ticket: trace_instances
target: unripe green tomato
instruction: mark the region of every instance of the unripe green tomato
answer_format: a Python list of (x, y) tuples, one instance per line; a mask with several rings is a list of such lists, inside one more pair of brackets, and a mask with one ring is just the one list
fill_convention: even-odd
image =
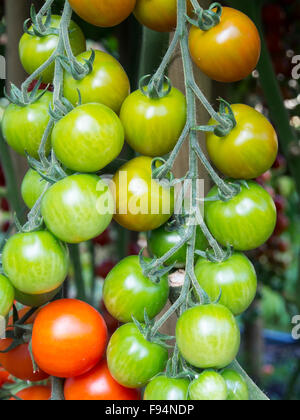
[(48, 182), (42, 178), (38, 173), (38, 172), (32, 169), (29, 169), (24, 178), (21, 187), (21, 191), (22, 197), (25, 203), (29, 209), (32, 209), (37, 201), (43, 193)]
[(223, 401), (227, 400), (228, 392), (227, 386), (225, 380), (221, 375), (216, 372), (212, 371), (205, 371), (196, 379), (190, 384), (189, 391), (189, 396), (191, 400), (214, 401)]
[[(36, 70), (49, 59), (57, 47), (59, 40), (59, 34), (53, 34), (41, 37), (25, 33), (21, 38), (19, 45), (19, 53), (21, 62), (25, 70), (28, 74), (32, 74)], [(75, 22), (71, 21), (69, 28), (70, 45), (75, 56), (86, 50), (86, 44), (85, 37), (81, 29)], [(54, 72), (54, 63), (53, 63), (45, 70), (44, 70), (41, 76), (44, 83), (52, 83)], [(51, 20), (51, 28), (59, 29), (61, 21), (61, 16), (56, 15), (52, 15)], [(47, 17), (43, 17), (43, 22), (45, 23)], [(32, 26), (28, 30), (33, 31)]]
[(238, 325), (233, 315), (225, 306), (218, 304), (210, 304), (192, 307), (181, 315), (177, 322), (176, 329), (176, 340), (180, 353), (186, 361), (197, 368), (206, 369), (221, 369), (229, 365), (236, 357), (238, 353), (240, 345), (240, 333)]
[(61, 289), (60, 285), (58, 288), (48, 293), (40, 294), (29, 294), (23, 293), (15, 289), (15, 300), (23, 305), (30, 307), (35, 307), (37, 308), (44, 305), (49, 302), (58, 294)]
[(2, 259), (3, 268), (4, 272), (16, 289), (25, 294), (42, 294), (51, 292), (60, 287), (67, 275), (69, 266), (69, 262), (68, 253), (65, 247), (50, 233), (46, 231), (36, 231), (28, 233), (19, 233), (9, 238), (3, 250)]
[(150, 381), (145, 390), (144, 396), (143, 400), (151, 400), (164, 401), (168, 400), (173, 401), (188, 400), (188, 394), (190, 382), (188, 379), (184, 379), (170, 378), (166, 376), (158, 376)]
[[(64, 77), (64, 95), (74, 106), (78, 104), (79, 99), (78, 90), (80, 90), (81, 104), (92, 103), (98, 103), (103, 104), (110, 108), (119, 115), (119, 113), (123, 102), (130, 92), (130, 83), (127, 74), (121, 65), (113, 56), (101, 51), (95, 51), (95, 60), (93, 66), (93, 71), (81, 80), (75, 80), (70, 73), (65, 72)], [(91, 52), (87, 51), (76, 57), (79, 62), (83, 64), (90, 58)]]
[(120, 118), (123, 124), (125, 131), (125, 138), (127, 142), (134, 150), (142, 155), (153, 157), (165, 155), (172, 151), (178, 140), (183, 130), (186, 123), (186, 100), (184, 95), (176, 88), (172, 88), (171, 92), (163, 98), (154, 99), (150, 98), (138, 90), (131, 94), (124, 102), (121, 109)]
[(86, 241), (98, 236), (107, 228), (111, 221), (114, 209), (113, 197), (107, 185), (97, 175), (79, 174), (67, 177), (54, 184), (45, 194), (42, 200), (41, 207), (41, 212), (45, 223), (47, 227), (56, 237), (65, 242), (70, 243), (78, 243)]
[(249, 390), (246, 382), (242, 376), (237, 372), (233, 370), (227, 369), (221, 373), (221, 374), (224, 379), (225, 379), (228, 391), (228, 398), (226, 399), (233, 401), (245, 401), (249, 400)]
[(5, 317), (7, 316), (13, 304), (15, 295), (14, 288), (10, 281), (4, 276), (0, 274), (0, 316)]
[[(12, 103), (6, 108), (2, 121), (2, 125), (3, 135), (8, 144), (17, 152), (22, 155), (28, 154), (37, 159), (39, 157), (38, 152), (42, 138), (50, 119), (49, 110), (49, 106), (53, 98), (53, 94), (50, 92), (46, 92), (40, 99), (33, 103), (23, 107)], [(46, 144), (46, 154), (50, 152), (50, 136)]]
[(216, 302), (221, 294), (219, 303), (225, 306), (236, 316), (244, 312), (252, 303), (256, 294), (257, 288), (257, 276), (253, 265), (247, 257), (240, 253), (234, 253), (230, 258), (223, 262), (213, 262), (200, 257), (195, 266), (195, 275), (200, 285), (208, 295), (211, 302)]

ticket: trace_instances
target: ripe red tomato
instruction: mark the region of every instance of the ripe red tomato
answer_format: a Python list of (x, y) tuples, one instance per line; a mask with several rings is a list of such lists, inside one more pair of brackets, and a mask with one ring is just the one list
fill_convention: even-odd
[(37, 363), (40, 366), (52, 376), (66, 378), (78, 376), (87, 372), (97, 364), (104, 354), (107, 338), (107, 329), (104, 321), (100, 314), (92, 307), (86, 303), (72, 299), (63, 299), (49, 304), (40, 311), (35, 321), (32, 336), (32, 347), (34, 356)]
[(0, 389), (4, 384), (9, 383), (13, 383), (13, 381), (9, 372), (7, 372), (4, 368), (0, 366)]
[(212, 79), (221, 82), (235, 82), (241, 80), (250, 75), (257, 65), (260, 56), (261, 48), (261, 42), (259, 33), (256, 27), (249, 17), (237, 10), (224, 6), (220, 23), (208, 31), (203, 31), (194, 25), (191, 29), (189, 39), (190, 52), (193, 60), (202, 71)]
[(141, 396), (139, 390), (126, 388), (119, 384), (111, 375), (108, 368), (106, 360), (102, 360), (94, 369), (83, 375), (75, 378), (70, 378), (66, 380), (64, 389), (65, 399), (68, 401), (106, 400), (140, 400)]
[[(51, 388), (47, 386), (36, 386), (32, 387), (26, 388), (17, 393), (16, 396), (17, 397), (22, 400), (27, 401), (41, 401), (46, 400), (44, 401), (50, 400), (51, 396)], [(17, 398), (12, 397), (10, 400), (14, 401)]]
[[(278, 138), (275, 130), (269, 121), (260, 113), (253, 108), (242, 104), (236, 104), (231, 107), (238, 125), (225, 137), (218, 137), (212, 132), (208, 133), (206, 137), (206, 142), (209, 155), (215, 166), (225, 175), (231, 178), (240, 179), (254, 179), (265, 173), (273, 164), (276, 158), (278, 151)], [(208, 124), (214, 125), (217, 123), (212, 119)]]
[(130, 15), (133, 10), (135, 6), (136, 0), (70, 0), (69, 2), (74, 11), (83, 19), (87, 22), (100, 27), (110, 27), (115, 26), (119, 24), (123, 21)]

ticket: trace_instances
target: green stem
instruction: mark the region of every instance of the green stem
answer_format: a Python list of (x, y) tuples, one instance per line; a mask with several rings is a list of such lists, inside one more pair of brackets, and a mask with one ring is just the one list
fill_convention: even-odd
[(86, 300), (86, 293), (84, 281), (82, 273), (82, 268), (80, 256), (80, 252), (79, 245), (70, 244), (69, 246), (70, 256), (71, 261), (73, 265), (74, 272), (74, 276), (77, 292), (77, 298), (84, 301)]
[(51, 390), (52, 388), (51, 397), (51, 401), (63, 401), (64, 399), (64, 380), (59, 378), (53, 377), (51, 379)]

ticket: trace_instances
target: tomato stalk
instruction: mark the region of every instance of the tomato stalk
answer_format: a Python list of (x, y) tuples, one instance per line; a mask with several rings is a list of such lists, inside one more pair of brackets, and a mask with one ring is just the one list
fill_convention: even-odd
[(64, 380), (59, 378), (53, 377), (51, 379), (51, 390), (52, 388), (51, 395), (51, 401), (63, 401), (64, 399)]

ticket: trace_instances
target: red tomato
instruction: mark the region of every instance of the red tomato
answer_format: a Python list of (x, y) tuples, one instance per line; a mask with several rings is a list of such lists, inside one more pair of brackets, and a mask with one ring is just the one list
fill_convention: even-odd
[[(51, 388), (46, 386), (36, 386), (34, 387), (30, 387), (22, 390), (16, 394), (16, 397), (20, 398), (21, 400), (28, 401), (41, 401), (46, 400), (44, 401), (50, 400), (51, 396)], [(16, 400), (13, 396), (10, 400)]]
[(109, 371), (106, 360), (104, 360), (92, 370), (86, 374), (79, 377), (67, 379), (64, 390), (66, 401), (103, 400), (140, 400), (141, 396), (139, 391), (135, 389), (130, 389), (124, 387), (114, 380)]
[(107, 328), (101, 315), (91, 306), (84, 302), (73, 299), (64, 299), (50, 303), (39, 312), (34, 324), (32, 336), (32, 348), (36, 363), (52, 376), (66, 378), (82, 375), (92, 369), (100, 360), (104, 353), (107, 340)]
[(6, 383), (13, 383), (13, 381), (9, 372), (7, 372), (4, 368), (0, 366), (0, 388)]

